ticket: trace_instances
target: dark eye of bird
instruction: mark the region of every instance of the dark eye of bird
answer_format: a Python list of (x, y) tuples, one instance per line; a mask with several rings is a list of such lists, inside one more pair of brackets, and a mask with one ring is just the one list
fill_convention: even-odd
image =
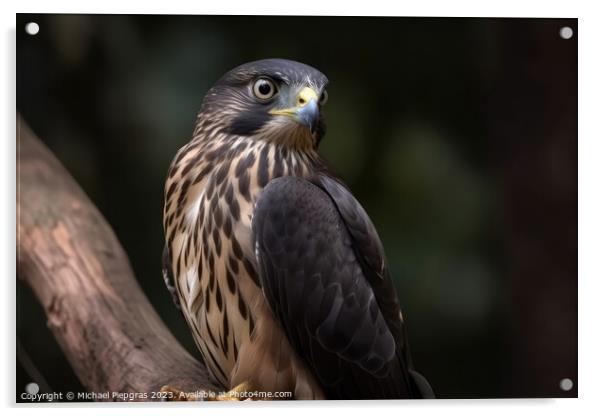
[(264, 78), (259, 78), (261, 79), (256, 80), (253, 86), (253, 92), (256, 97), (261, 100), (266, 100), (271, 98), (277, 93), (276, 87), (272, 81), (268, 79)]
[(324, 90), (320, 96), (319, 100), (319, 104), (322, 105), (326, 104), (326, 103), (328, 100), (328, 94), (326, 90)]

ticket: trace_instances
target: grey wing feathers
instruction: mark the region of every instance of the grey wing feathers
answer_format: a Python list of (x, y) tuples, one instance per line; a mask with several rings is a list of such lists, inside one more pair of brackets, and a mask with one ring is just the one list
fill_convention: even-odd
[[(403, 348), (402, 335), (383, 313), (383, 307), (397, 306), (396, 318), (402, 328), (395, 292), (387, 293), (385, 300), (379, 299), (392, 284), (384, 263), (380, 241), (370, 241), (372, 230), (352, 230), (366, 223), (364, 212), (343, 215), (332, 197), (318, 179), (313, 183), (296, 177), (283, 177), (271, 181), (265, 189), (255, 208), (252, 225), (260, 277), (264, 293), (272, 310), (282, 325), (292, 345), (313, 370), (329, 398), (403, 398), (420, 397)], [(364, 233), (368, 250), (358, 249), (354, 236)], [(349, 225), (345, 220), (354, 216), (358, 218)]]
[(390, 275), (381, 241), (371, 220), (363, 208), (347, 188), (339, 181), (329, 176), (320, 175), (312, 178), (311, 181), (329, 195), (337, 209), (353, 241), (353, 249), (364, 273), (364, 277), (368, 280), (374, 292), (383, 315), (396, 341), (402, 345), (405, 341), (405, 334), (403, 330), (403, 325), (400, 315), (401, 311), (392, 279)]

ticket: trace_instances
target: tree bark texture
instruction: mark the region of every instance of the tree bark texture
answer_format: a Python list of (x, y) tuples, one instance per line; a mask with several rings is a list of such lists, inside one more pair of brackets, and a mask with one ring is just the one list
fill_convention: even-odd
[(19, 115), (17, 121), (17, 277), (30, 286), (46, 312), (48, 325), (83, 385), (91, 392), (146, 392), (150, 397), (166, 383), (187, 392), (199, 389), (217, 389), (203, 364), (194, 359), (178, 342), (164, 324), (143, 293), (134, 276), (126, 254), (111, 228), (98, 210), (59, 162), (35, 135)]

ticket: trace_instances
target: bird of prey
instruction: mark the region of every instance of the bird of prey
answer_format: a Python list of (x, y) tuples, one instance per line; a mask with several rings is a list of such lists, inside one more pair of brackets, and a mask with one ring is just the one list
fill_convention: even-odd
[(302, 63), (280, 59), (268, 59), (244, 64), (226, 73), (206, 94), (190, 142), (180, 149), (170, 167), (165, 187), (164, 226), (165, 236), (164, 277), (191, 330), (194, 339), (211, 374), (230, 394), (245, 392), (287, 392), (294, 399), (365, 399), (434, 397), (427, 381), (412, 368), (404, 322), (381, 242), (368, 215), (341, 180), (331, 173), (316, 150), (325, 133), (323, 109), (328, 99), (326, 75)]

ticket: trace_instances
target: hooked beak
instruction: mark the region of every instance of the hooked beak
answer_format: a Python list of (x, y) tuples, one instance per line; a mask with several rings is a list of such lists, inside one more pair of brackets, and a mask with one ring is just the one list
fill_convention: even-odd
[(317, 126), (319, 114), (318, 99), (317, 93), (312, 89), (308, 87), (304, 87), (298, 94), (296, 98), (296, 106), (291, 108), (274, 110), (270, 110), (269, 113), (273, 115), (283, 115), (291, 117), (296, 121), (308, 127), (311, 133), (315, 133)]

